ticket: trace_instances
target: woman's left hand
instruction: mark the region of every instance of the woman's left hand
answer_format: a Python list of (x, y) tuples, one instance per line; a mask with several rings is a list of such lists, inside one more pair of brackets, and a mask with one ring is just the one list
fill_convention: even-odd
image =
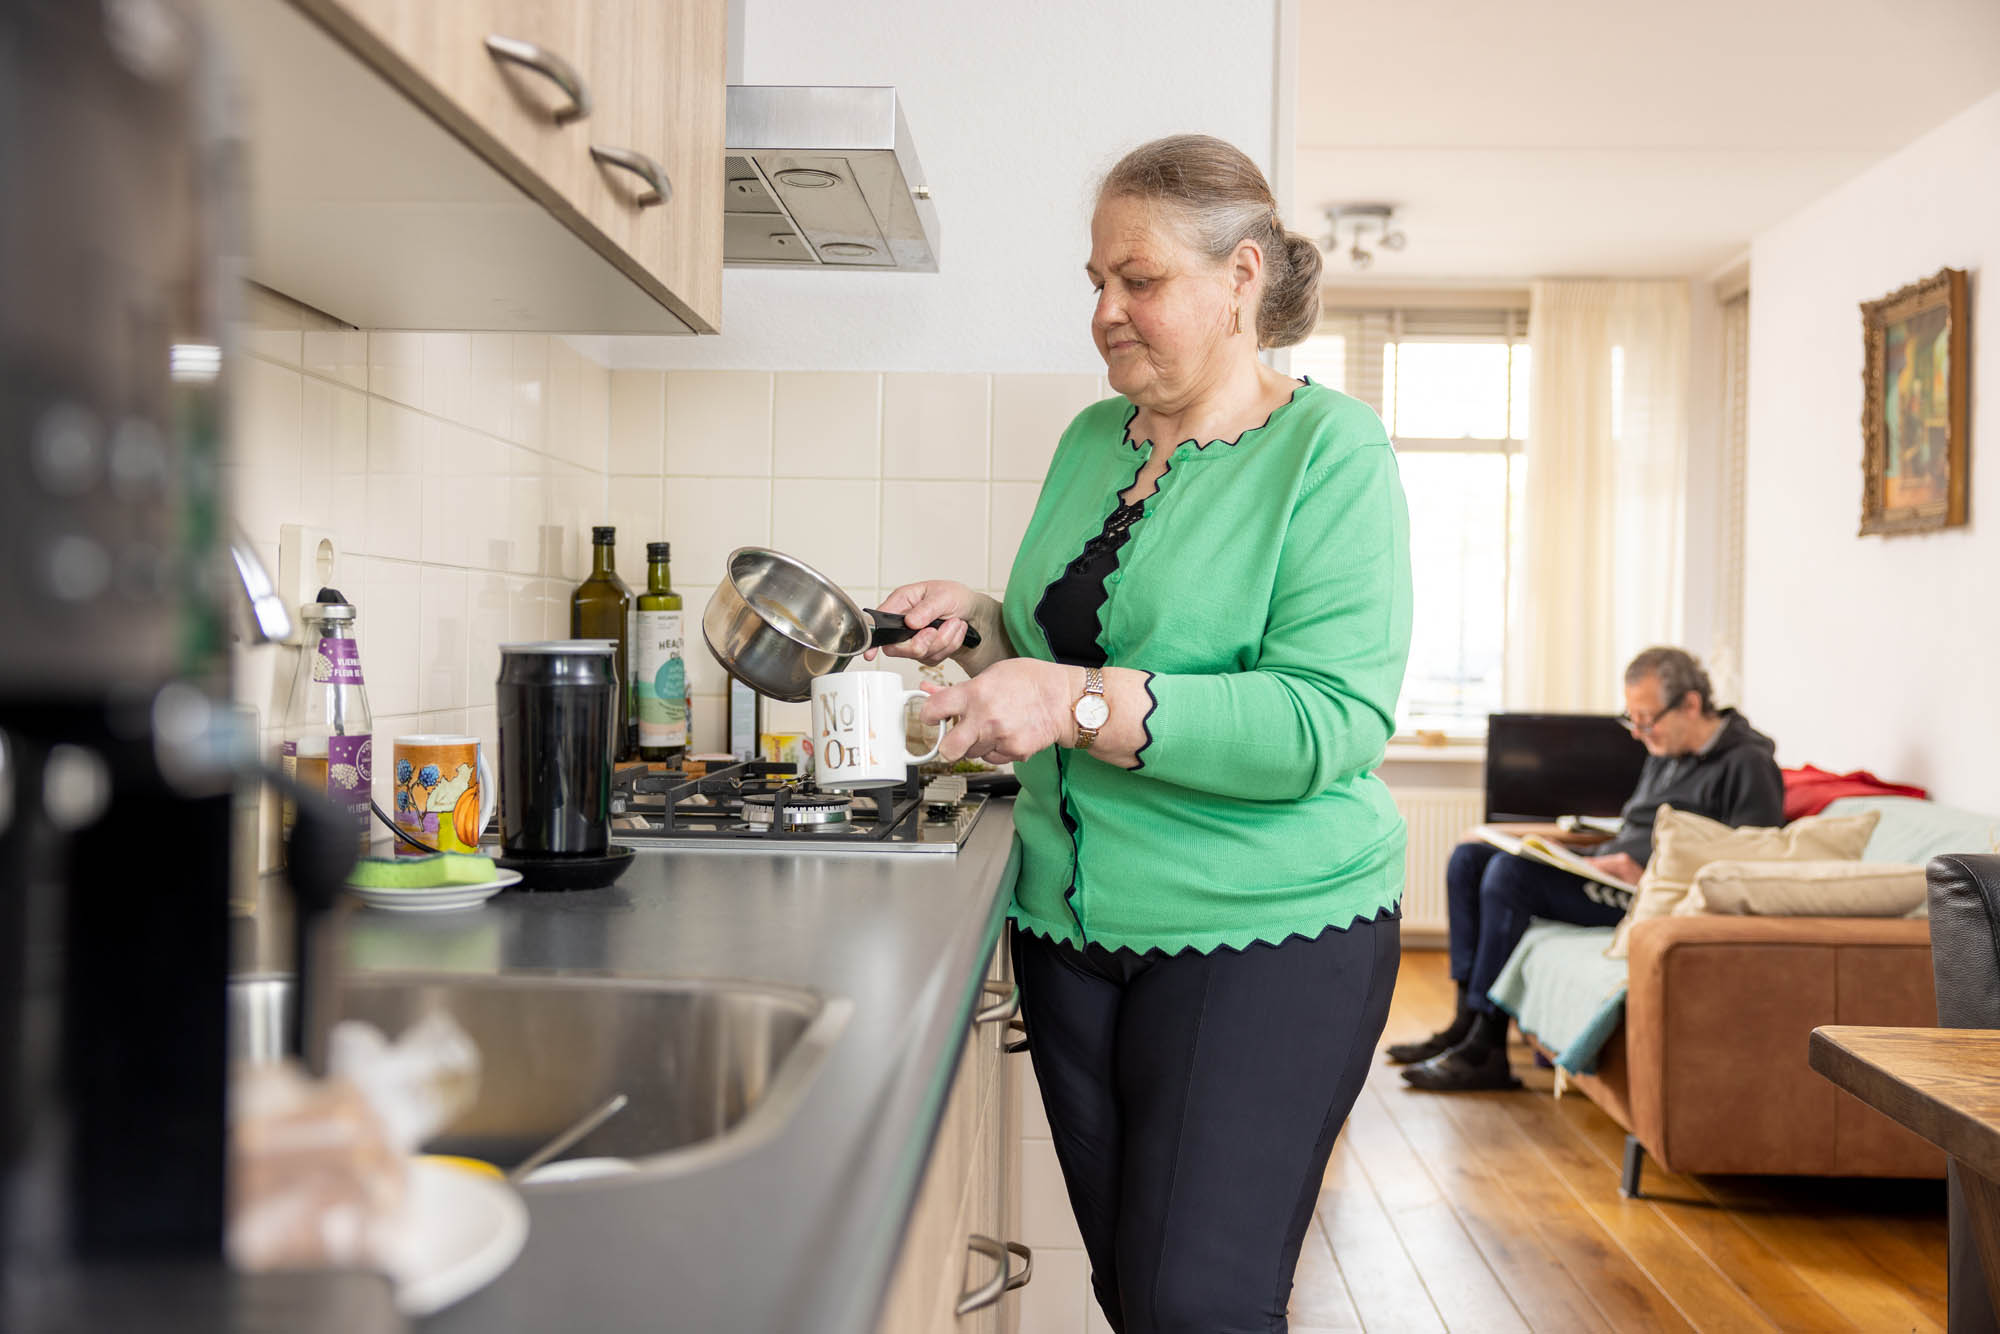
[(1068, 740), (1073, 731), (1072, 702), (1081, 689), (1081, 671), (1054, 663), (1019, 657), (1001, 660), (966, 682), (948, 688), (921, 683), (929, 698), (921, 707), (924, 722), (951, 721), (937, 758), (949, 762), (968, 757), (999, 765), (1020, 760)]

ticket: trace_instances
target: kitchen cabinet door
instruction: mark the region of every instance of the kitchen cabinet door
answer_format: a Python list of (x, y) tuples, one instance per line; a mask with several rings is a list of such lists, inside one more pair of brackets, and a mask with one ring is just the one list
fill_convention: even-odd
[[(606, 86), (594, 64), (593, 27), (599, 5), (590, 0), (305, 0), (295, 2), (338, 34), (356, 35), (356, 28), (407, 66), (406, 90), (449, 126), (470, 136), (518, 185), (547, 204), (558, 205), (576, 200), (594, 174), (588, 149), (594, 121), (603, 111)], [(491, 37), (538, 51), (575, 75), (590, 109), (580, 116), (576, 102), (554, 77), (495, 55), (487, 43)]]

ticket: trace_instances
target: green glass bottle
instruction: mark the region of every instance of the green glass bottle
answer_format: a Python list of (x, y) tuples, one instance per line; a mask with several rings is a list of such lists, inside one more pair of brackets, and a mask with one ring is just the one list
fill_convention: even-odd
[(615, 641), (614, 669), (619, 679), (616, 720), (612, 746), (615, 759), (630, 759), (633, 748), (629, 709), (631, 593), (615, 571), (615, 527), (603, 526), (592, 528), (593, 568), (591, 575), (575, 589), (571, 600), (570, 637)]
[(680, 768), (684, 763), (688, 739), (682, 597), (671, 589), (669, 542), (653, 542), (648, 544), (648, 577), (646, 591), (636, 598), (634, 621), (635, 663), (632, 705), (637, 719), (639, 755), (645, 762), (665, 762)]

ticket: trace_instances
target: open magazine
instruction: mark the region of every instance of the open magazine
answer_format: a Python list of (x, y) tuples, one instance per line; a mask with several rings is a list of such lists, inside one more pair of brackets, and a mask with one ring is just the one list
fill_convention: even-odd
[(1558, 839), (1553, 828), (1548, 833), (1532, 832), (1533, 827), (1484, 824), (1475, 829), (1476, 836), (1503, 851), (1534, 860), (1629, 893), (1635, 888), (1631, 883), (1617, 878), (1593, 865)]

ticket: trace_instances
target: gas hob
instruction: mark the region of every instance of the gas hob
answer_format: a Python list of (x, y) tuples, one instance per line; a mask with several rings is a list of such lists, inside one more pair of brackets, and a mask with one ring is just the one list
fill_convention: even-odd
[(966, 840), (989, 798), (967, 791), (963, 777), (949, 776), (925, 784), (913, 767), (897, 786), (848, 793), (821, 790), (799, 774), (795, 765), (752, 761), (713, 769), (697, 779), (677, 770), (654, 771), (638, 765), (614, 773), (611, 799), (613, 840), (637, 847), (680, 850), (735, 849), (764, 845), (785, 850), (884, 853), (954, 854)]

